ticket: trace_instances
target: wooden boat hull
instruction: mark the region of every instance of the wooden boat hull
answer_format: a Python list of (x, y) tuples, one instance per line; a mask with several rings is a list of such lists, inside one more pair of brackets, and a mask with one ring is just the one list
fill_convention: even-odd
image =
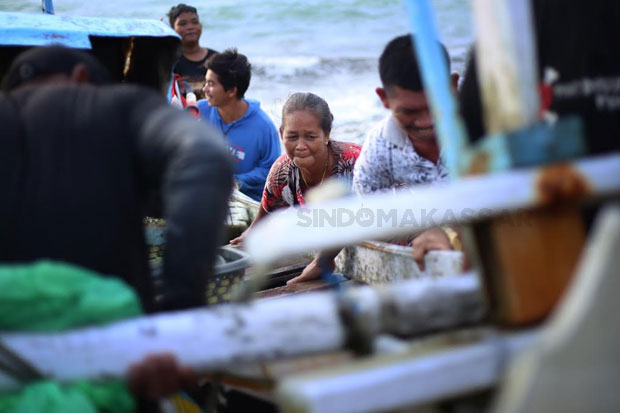
[(454, 275), (462, 272), (463, 254), (457, 251), (438, 251), (430, 252), (425, 258), (425, 271), (422, 271), (412, 256), (412, 247), (408, 247), (384, 242), (368, 241), (356, 245), (344, 248), (336, 258), (336, 271), (345, 275), (358, 282), (374, 285), (405, 279), (450, 275)]

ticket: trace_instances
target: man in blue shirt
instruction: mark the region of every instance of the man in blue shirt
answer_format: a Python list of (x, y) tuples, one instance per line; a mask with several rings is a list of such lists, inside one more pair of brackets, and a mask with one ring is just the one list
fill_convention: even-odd
[(199, 101), (198, 106), (202, 118), (210, 123), (225, 136), (236, 165), (235, 178), (241, 191), (255, 200), (260, 201), (268, 173), (274, 161), (279, 157), (281, 150), (277, 129), (266, 113), (261, 109), (258, 101), (244, 99), (244, 95), (249, 86), (251, 74), (251, 66), (245, 56), (231, 48), (221, 53), (215, 55), (207, 61), (204, 91), (206, 99)]

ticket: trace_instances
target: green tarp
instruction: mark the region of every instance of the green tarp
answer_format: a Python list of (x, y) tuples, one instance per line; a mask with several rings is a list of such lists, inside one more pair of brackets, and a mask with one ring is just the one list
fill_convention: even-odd
[[(117, 278), (101, 276), (91, 271), (71, 265), (46, 261), (41, 261), (33, 264), (0, 266), (0, 331), (56, 331), (90, 325), (102, 324), (140, 315), (141, 310), (138, 298), (130, 287)], [(0, 395), (0, 412), (61, 412), (65, 413), (80, 412), (130, 412), (135, 410), (135, 402), (122, 382), (91, 383), (83, 381), (63, 386), (49, 380), (30, 384), (17, 393)]]

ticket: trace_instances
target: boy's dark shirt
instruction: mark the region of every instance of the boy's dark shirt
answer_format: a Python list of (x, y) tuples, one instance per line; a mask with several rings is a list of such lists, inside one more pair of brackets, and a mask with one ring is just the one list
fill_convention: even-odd
[(204, 81), (207, 69), (206, 70), (205, 64), (206, 60), (218, 52), (217, 51), (207, 48), (207, 52), (206, 56), (202, 59), (198, 61), (193, 61), (186, 58), (185, 56), (181, 55), (179, 59), (173, 68), (173, 72), (178, 74), (184, 78), (184, 80), (193, 81)]

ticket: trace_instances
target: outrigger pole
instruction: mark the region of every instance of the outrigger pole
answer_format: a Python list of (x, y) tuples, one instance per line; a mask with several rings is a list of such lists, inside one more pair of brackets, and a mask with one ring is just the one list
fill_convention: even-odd
[(46, 14), (54, 14), (53, 0), (42, 0), (42, 12)]

